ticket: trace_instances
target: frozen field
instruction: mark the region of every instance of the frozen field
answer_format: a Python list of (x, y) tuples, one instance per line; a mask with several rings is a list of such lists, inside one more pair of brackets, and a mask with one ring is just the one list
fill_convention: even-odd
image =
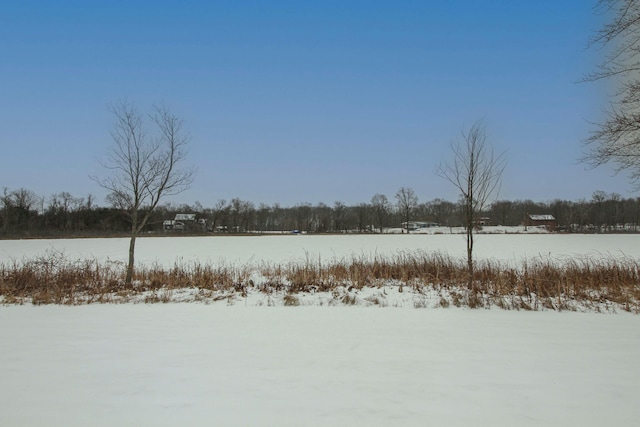
[(299, 426), (422, 426), (426, 425), (473, 426), (625, 426), (636, 425), (640, 416), (640, 368), (640, 317), (628, 314), (608, 315), (546, 312), (542, 313), (455, 309), (427, 310), (349, 307), (254, 307), (189, 304), (124, 305), (65, 306), (13, 306), (0, 308), (0, 425), (5, 426)]
[[(224, 303), (118, 304), (71, 306), (0, 306), (0, 426), (237, 426), (412, 426), (435, 425), (458, 426), (568, 426), (635, 425), (640, 417), (640, 368), (640, 316), (619, 311), (615, 314), (536, 312), (449, 308), (415, 310), (412, 304), (381, 307), (345, 306), (258, 307), (244, 299), (230, 306)], [(161, 265), (194, 261), (231, 264), (283, 263), (310, 259), (326, 261), (356, 256), (386, 256), (414, 250), (437, 251), (463, 257), (465, 238), (457, 235), (298, 236), (163, 238), (143, 238), (138, 241), (137, 260)], [(550, 257), (560, 261), (577, 257), (640, 257), (640, 235), (513, 235), (478, 235), (477, 256), (519, 263), (523, 258)], [(101, 261), (125, 261), (128, 239), (0, 240), (0, 262), (9, 263), (61, 251), (70, 259), (93, 257)]]
[[(456, 257), (465, 257), (465, 237), (461, 235), (435, 235), (414, 234), (410, 235), (300, 235), (266, 236), (161, 237), (137, 239), (136, 260), (142, 263), (157, 263), (170, 268), (176, 261), (185, 262), (197, 261), (208, 263), (244, 264), (265, 262), (283, 263), (308, 259), (327, 261), (351, 257), (392, 255), (407, 251), (419, 250), (444, 252)], [(560, 260), (586, 256), (601, 257), (625, 257), (640, 258), (640, 235), (596, 235), (520, 234), (488, 234), (476, 236), (475, 256), (479, 259), (491, 258), (505, 262), (520, 262), (523, 258), (545, 257)], [(123, 238), (108, 239), (9, 240), (0, 240), (0, 262), (6, 263), (42, 255), (49, 251), (62, 251), (71, 259), (92, 257), (104, 261), (127, 261), (128, 239)]]

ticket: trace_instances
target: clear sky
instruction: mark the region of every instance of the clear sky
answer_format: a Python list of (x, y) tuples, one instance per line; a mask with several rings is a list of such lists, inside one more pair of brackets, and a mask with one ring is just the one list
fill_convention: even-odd
[(587, 42), (600, 23), (590, 0), (513, 0), (303, 1), (35, 1), (3, 1), (0, 26), (0, 187), (31, 189), (42, 197), (65, 191), (78, 197), (93, 193), (103, 205), (105, 193), (88, 176), (106, 174), (97, 161), (106, 156), (113, 119), (107, 106), (126, 97), (146, 113), (154, 102), (162, 102), (183, 119), (192, 137), (188, 161), (199, 169), (191, 190), (166, 201), (213, 206), (216, 200), (233, 198), (288, 206), (299, 203), (368, 202), (375, 193), (385, 193), (391, 201), (400, 186), (412, 187), (422, 202), (438, 197), (456, 201), (456, 190), (434, 173), (438, 163), (449, 155), (449, 143), (478, 119), (485, 118), (489, 139), (498, 151), (507, 150), (508, 163), (500, 198), (537, 200), (590, 198), (594, 190), (620, 193), (625, 197), (635, 196), (624, 175), (614, 176), (612, 167), (591, 170), (578, 162), (584, 150), (582, 144), (607, 101), (604, 85), (578, 82), (599, 59), (598, 49), (587, 49)]

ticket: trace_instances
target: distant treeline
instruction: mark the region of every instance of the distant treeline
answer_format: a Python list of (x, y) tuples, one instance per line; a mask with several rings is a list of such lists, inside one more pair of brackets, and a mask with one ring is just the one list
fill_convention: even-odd
[[(296, 230), (313, 233), (350, 232), (379, 232), (387, 228), (401, 228), (408, 210), (410, 221), (424, 221), (448, 227), (462, 226), (463, 222), (460, 204), (440, 199), (424, 202), (403, 199), (392, 202), (385, 195), (377, 194), (369, 202), (350, 206), (338, 201), (333, 204), (299, 204), (289, 207), (254, 203), (236, 198), (229, 201), (219, 200), (211, 207), (204, 207), (198, 201), (193, 205), (182, 205), (165, 204), (157, 207), (147, 227), (148, 232), (168, 232), (165, 221), (174, 219), (177, 214), (195, 214), (198, 221), (185, 224), (184, 231), (198, 233), (237, 233)], [(0, 237), (47, 237), (120, 235), (130, 232), (130, 224), (127, 212), (117, 208), (97, 206), (93, 196), (75, 197), (65, 192), (43, 198), (26, 189), (11, 190), (4, 188), (0, 200)], [(623, 198), (619, 194), (596, 191), (590, 200), (538, 202), (529, 200), (497, 201), (482, 216), (489, 225), (520, 226), (528, 214), (549, 214), (555, 216), (558, 231), (573, 232), (601, 232), (638, 231), (640, 223), (640, 198)]]

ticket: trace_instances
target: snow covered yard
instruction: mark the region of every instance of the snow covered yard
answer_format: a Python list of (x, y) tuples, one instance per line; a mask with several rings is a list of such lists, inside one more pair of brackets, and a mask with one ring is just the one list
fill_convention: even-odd
[(613, 315), (571, 313), (449, 309), (419, 310), (403, 308), (347, 307), (254, 307), (193, 304), (54, 306), (8, 306), (0, 308), (0, 426), (175, 426), (241, 425), (245, 426), (394, 425), (502, 426), (525, 425), (568, 426), (635, 425), (640, 418), (639, 317), (624, 313)]

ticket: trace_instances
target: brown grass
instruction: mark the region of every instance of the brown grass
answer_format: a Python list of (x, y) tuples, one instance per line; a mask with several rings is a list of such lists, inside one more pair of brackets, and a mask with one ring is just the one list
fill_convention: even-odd
[(502, 264), (496, 261), (484, 261), (476, 263), (474, 277), (478, 292), (474, 293), (466, 287), (466, 262), (438, 253), (413, 252), (399, 254), (393, 257), (359, 257), (326, 263), (309, 259), (305, 262), (280, 265), (241, 266), (227, 265), (215, 266), (197, 263), (178, 263), (168, 270), (158, 265), (136, 269), (133, 286), (124, 285), (125, 269), (122, 263), (101, 263), (93, 259), (72, 261), (57, 252), (36, 259), (0, 265), (0, 303), (5, 304), (66, 304), (141, 302), (147, 303), (180, 301), (180, 296), (187, 292), (191, 301), (211, 302), (221, 300), (231, 301), (257, 292), (270, 297), (268, 305), (273, 305), (273, 296), (280, 296), (284, 305), (300, 305), (300, 295), (322, 292), (333, 293), (334, 300), (346, 305), (361, 303), (387, 305), (382, 294), (360, 299), (355, 294), (366, 288), (396, 287), (398, 291), (417, 296), (412, 302), (416, 308), (429, 306), (424, 296), (432, 291), (437, 293), (436, 307), (497, 307), (505, 309), (542, 310), (623, 310), (638, 313), (640, 309), (640, 262), (632, 259), (576, 259), (558, 264), (552, 260), (536, 259), (515, 267)]

